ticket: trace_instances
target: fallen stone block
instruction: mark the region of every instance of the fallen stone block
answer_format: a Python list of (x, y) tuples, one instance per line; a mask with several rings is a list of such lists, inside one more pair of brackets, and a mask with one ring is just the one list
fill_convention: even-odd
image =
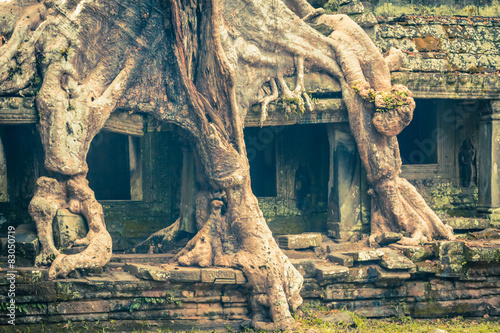
[(284, 235), (278, 237), (278, 243), (280, 248), (288, 249), (292, 250), (293, 249), (305, 249), (320, 246), (322, 239), (322, 235), (319, 233), (302, 233), (304, 234), (292, 235)]
[(400, 285), (411, 277), (411, 274), (405, 271), (388, 271), (381, 268), (380, 267), (377, 271), (376, 285), (379, 286), (395, 286)]
[(435, 274), (439, 273), (439, 267), (437, 262), (418, 262), (417, 261), (416, 266), (417, 273), (428, 274)]
[(346, 255), (345, 255), (338, 253), (332, 253), (327, 256), (327, 259), (333, 263), (336, 263), (342, 266), (348, 267), (352, 267), (353, 265), (353, 257)]
[(489, 228), (484, 230), (476, 232), (470, 232), (468, 236), (473, 239), (500, 239), (500, 230), (498, 229)]
[(350, 15), (355, 14), (362, 14), (364, 11), (364, 7), (362, 3), (358, 1), (356, 1), (340, 6), (339, 7), (337, 13), (340, 14), (346, 14)]

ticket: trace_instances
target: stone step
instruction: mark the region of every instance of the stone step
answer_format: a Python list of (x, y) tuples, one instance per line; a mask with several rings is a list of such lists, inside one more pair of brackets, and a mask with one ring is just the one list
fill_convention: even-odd
[(156, 266), (132, 263), (133, 264), (127, 264), (123, 267), (124, 271), (128, 272), (138, 278), (147, 280), (180, 282), (185, 283), (195, 283), (230, 284), (246, 284), (246, 279), (242, 271), (229, 268), (215, 267), (206, 268), (184, 267), (173, 265), (161, 265), (161, 267)]
[(111, 262), (126, 263), (159, 264), (166, 264), (176, 255), (167, 253), (165, 254), (113, 254), (112, 259), (111, 257)]

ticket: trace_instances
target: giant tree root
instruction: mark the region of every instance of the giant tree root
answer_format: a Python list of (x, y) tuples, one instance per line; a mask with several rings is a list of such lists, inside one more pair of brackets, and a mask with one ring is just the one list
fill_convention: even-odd
[(177, 219), (173, 224), (154, 233), (150, 235), (147, 239), (140, 243), (132, 249), (132, 252), (137, 253), (162, 253), (168, 250), (174, 240), (178, 234), (179, 231), (180, 219)]
[(260, 329), (291, 329), (295, 322), (289, 310), (295, 311), (302, 303), (300, 291), (304, 279), (279, 248), (272, 235), (258, 206), (257, 200), (251, 191), (249, 177), (245, 178), (244, 184), (225, 189), (227, 198), (227, 210), (225, 214), (221, 215), (222, 200), (212, 200), (208, 219), (204, 226), (180, 253), (174, 258), (179, 264), (187, 266), (197, 265), (204, 267), (213, 265), (218, 266), (239, 268), (244, 272), (252, 289), (251, 295), (252, 321), (254, 327)]
[(323, 15), (316, 19), (316, 23), (326, 23), (336, 30), (329, 36), (335, 41), (334, 46), (338, 63), (341, 65), (344, 77), (339, 78), (342, 87), (343, 99), (348, 109), (351, 131), (356, 140), (361, 159), (367, 173), (367, 178), (372, 187), (369, 192), (372, 196), (371, 236), (370, 241), (374, 243), (376, 236), (387, 231), (408, 233), (409, 237), (403, 238), (400, 242), (404, 244), (416, 244), (437, 238), (454, 239), (451, 228), (447, 227), (428, 206), (413, 186), (400, 176), (402, 164), (396, 137), (411, 121), (415, 104), (410, 92), (406, 87), (398, 85), (391, 86), (390, 70), (398, 69), (402, 62), (401, 53), (393, 49), (385, 59), (364, 31), (346, 15)]
[[(71, 271), (81, 268), (93, 268), (103, 266), (111, 259), (112, 251), (112, 240), (105, 227), (102, 207), (96, 200), (93, 192), (89, 187), (84, 175), (78, 175), (65, 182), (43, 176), (37, 181), (35, 194), (30, 204), (29, 211), (36, 224), (39, 238), (42, 248), (41, 253), (37, 259), (37, 264), (47, 265), (54, 260), (49, 270), (49, 278), (66, 277)], [(61, 254), (54, 246), (52, 223), (58, 209), (67, 207), (75, 214), (81, 214), (86, 218), (89, 230), (86, 237), (76, 241), (74, 245), (89, 245), (83, 252), (72, 255)]]
[(36, 265), (47, 265), (60, 255), (54, 244), (52, 224), (58, 209), (63, 208), (66, 203), (67, 189), (65, 183), (59, 182), (55, 179), (47, 177), (41, 177), (36, 181), (35, 192), (28, 209), (31, 216), (36, 224), (38, 236), (41, 246), (41, 251), (36, 260)]

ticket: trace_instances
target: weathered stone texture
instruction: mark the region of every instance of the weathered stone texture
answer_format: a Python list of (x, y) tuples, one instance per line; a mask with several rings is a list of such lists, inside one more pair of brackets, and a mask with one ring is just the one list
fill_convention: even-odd
[[(305, 278), (301, 296), (306, 300), (320, 300), (332, 309), (346, 308), (366, 317), (382, 317), (398, 315), (410, 315), (417, 318), (439, 318), (445, 316), (500, 317), (500, 250), (495, 242), (489, 241), (441, 241), (414, 247), (391, 244), (389, 248), (384, 248), (330, 253), (328, 261), (314, 258), (296, 259), (290, 260)], [(131, 320), (168, 320), (170, 324), (183, 325), (190, 321), (213, 327), (225, 324), (237, 326), (249, 317), (248, 292), (243, 272), (228, 268), (191, 268), (164, 264), (160, 267), (142, 263), (134, 263), (134, 256), (129, 255), (125, 258), (122, 254), (111, 263), (109, 273), (99, 276), (87, 276), (83, 278), (48, 281), (47, 269), (20, 268), (16, 281), (16, 304), (26, 304), (27, 312), (18, 313), (15, 323), (35, 325), (41, 321), (56, 323), (114, 320), (118, 324)], [(0, 303), (7, 302), (7, 291), (9, 287), (5, 271), (0, 271)], [(153, 262), (167, 257), (157, 255), (150, 258)], [(145, 259), (143, 255), (136, 255), (139, 262)], [(0, 320), (0, 325), (6, 325), (5, 318)], [(127, 265), (120, 260), (131, 261)], [(338, 263), (343, 263), (352, 267), (346, 267)]]
[[(405, 54), (404, 63), (400, 73), (417, 72), (452, 73), (457, 71), (474, 75), (493, 73), (499, 68), (499, 53), (500, 29), (497, 18), (490, 18), (486, 21), (481, 18), (472, 18), (421, 16), (407, 15), (397, 19), (378, 17), (379, 25), (375, 27), (375, 43), (384, 53), (392, 47), (400, 48)], [(448, 93), (450, 98), (458, 98), (463, 93), (468, 92), (470, 96), (476, 96), (480, 97), (500, 95), (500, 91), (496, 80), (486, 80), (481, 79), (474, 86), (468, 87), (468, 82), (461, 82), (457, 85), (442, 85), (438, 84), (439, 88)], [(407, 86), (414, 92), (414, 96), (421, 97), (434, 98), (422, 87), (431, 85), (415, 85), (410, 81)], [(402, 75), (394, 72), (393, 76)], [(482, 89), (477, 89), (478, 85)]]
[(321, 245), (322, 239), (322, 235), (318, 233), (304, 233), (297, 235), (284, 235), (278, 237), (278, 243), (281, 248), (286, 249), (306, 249), (312, 247), (317, 247)]

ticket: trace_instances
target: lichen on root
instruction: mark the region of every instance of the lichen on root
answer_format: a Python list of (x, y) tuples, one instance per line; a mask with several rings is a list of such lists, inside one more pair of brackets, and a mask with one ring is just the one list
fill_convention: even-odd
[(415, 108), (415, 102), (409, 89), (402, 85), (395, 85), (391, 87), (390, 91), (376, 91), (366, 82), (356, 82), (353, 86), (353, 90), (358, 93), (361, 98), (366, 102), (374, 104), (375, 110), (372, 121), (375, 128), (379, 133), (388, 137), (397, 136), (411, 121), (413, 117), (413, 112)]

